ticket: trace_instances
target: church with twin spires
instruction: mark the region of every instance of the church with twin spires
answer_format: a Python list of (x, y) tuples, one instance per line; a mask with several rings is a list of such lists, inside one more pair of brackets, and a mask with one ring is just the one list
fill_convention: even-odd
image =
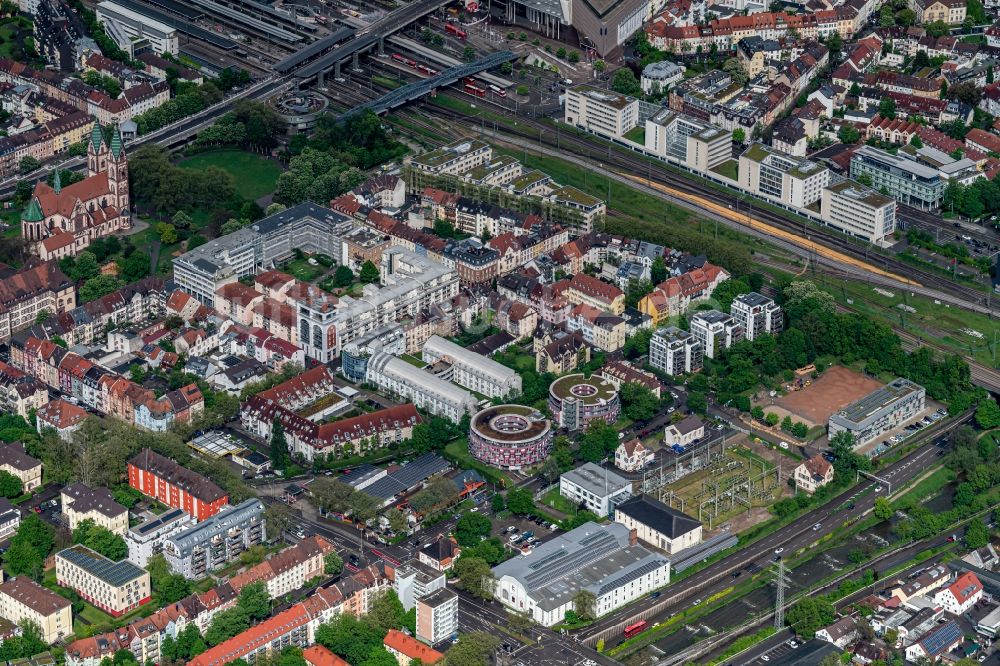
[(30, 200), (22, 215), (22, 235), (30, 245), (32, 252), (43, 260), (58, 259), (79, 254), (95, 240), (130, 228), (130, 202), (127, 160), (120, 131), (116, 126), (107, 139), (99, 123), (95, 123), (87, 149), (87, 178), (66, 187), (61, 186), (58, 169), (52, 187), (43, 181), (37, 181)]

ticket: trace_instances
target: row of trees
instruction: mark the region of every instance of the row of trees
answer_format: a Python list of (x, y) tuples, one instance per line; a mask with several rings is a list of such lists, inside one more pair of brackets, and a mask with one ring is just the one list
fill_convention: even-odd
[(213, 125), (199, 132), (195, 144), (201, 146), (221, 145), (274, 148), (284, 133), (286, 124), (282, 117), (269, 105), (254, 100), (240, 99), (234, 106), (233, 111), (224, 115)]

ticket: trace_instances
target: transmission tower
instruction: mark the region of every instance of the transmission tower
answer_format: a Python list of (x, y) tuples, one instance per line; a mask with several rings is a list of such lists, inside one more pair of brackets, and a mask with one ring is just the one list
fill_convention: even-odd
[(783, 558), (778, 558), (778, 568), (776, 580), (776, 604), (774, 617), (775, 627), (779, 631), (783, 629), (784, 625), (785, 585), (787, 585), (786, 572)]

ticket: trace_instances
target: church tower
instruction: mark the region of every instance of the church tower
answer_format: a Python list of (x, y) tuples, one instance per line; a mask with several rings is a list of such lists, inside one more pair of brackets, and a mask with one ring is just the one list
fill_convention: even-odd
[(108, 148), (107, 169), (109, 187), (112, 197), (113, 205), (127, 215), (130, 207), (129, 185), (128, 164), (120, 129), (117, 125), (114, 129)]
[(95, 122), (90, 141), (88, 143), (88, 178), (106, 171), (109, 151), (107, 144), (104, 138), (104, 134), (99, 122)]

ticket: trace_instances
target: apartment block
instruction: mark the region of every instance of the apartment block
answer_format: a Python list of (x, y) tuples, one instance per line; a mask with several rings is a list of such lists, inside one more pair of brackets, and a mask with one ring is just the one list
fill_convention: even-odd
[(730, 312), (735, 320), (742, 328), (746, 339), (752, 341), (765, 334), (775, 335), (784, 329), (784, 316), (782, 310), (773, 300), (755, 292), (737, 295), (732, 301)]
[(199, 521), (207, 519), (216, 514), (228, 505), (228, 495), (212, 481), (149, 449), (143, 449), (129, 461), (127, 467), (130, 486), (170, 507), (182, 509)]
[(470, 141), (462, 140), (442, 147), (434, 151), (411, 157), (410, 164), (414, 169), (430, 174), (447, 175), (459, 175), (487, 164), (492, 160), (492, 147), (482, 141), (474, 140)]
[(444, 379), (491, 398), (504, 398), (516, 396), (521, 393), (521, 378), (516, 371), (487, 357), (469, 350), (437, 335), (432, 335), (424, 344), (422, 352), (422, 360), (432, 365), (442, 364), (441, 371), (435, 370), (435, 374)]
[(264, 506), (258, 499), (253, 498), (235, 506), (227, 506), (223, 510), (190, 528), (179, 532), (165, 539), (163, 543), (163, 551), (172, 571), (191, 579), (198, 579), (238, 558), (241, 553), (253, 546), (265, 542)]
[(704, 347), (692, 333), (682, 330), (674, 326), (656, 329), (650, 340), (649, 361), (651, 366), (671, 376), (686, 374), (700, 370), (703, 366)]
[(0, 498), (0, 541), (6, 540), (15, 534), (20, 524), (21, 517), (20, 510), (15, 507), (5, 498)]
[(324, 575), (324, 559), (327, 554), (334, 551), (334, 546), (321, 536), (311, 536), (298, 543), (283, 550), (257, 565), (231, 578), (230, 585), (238, 592), (247, 585), (259, 581), (265, 582), (270, 598), (276, 599), (304, 587), (309, 580)]
[(426, 596), (419, 598), (416, 602), (416, 638), (430, 645), (434, 645), (457, 634), (459, 629), (458, 622), (458, 611), (459, 601), (458, 596), (454, 591), (443, 587)]
[(63, 487), (61, 491), (61, 511), (68, 518), (70, 530), (75, 530), (84, 520), (91, 520), (97, 525), (105, 528), (115, 534), (124, 535), (129, 527), (128, 510), (116, 501), (107, 488), (92, 489), (79, 481)]
[(389, 354), (379, 352), (372, 355), (367, 364), (366, 381), (404, 400), (410, 401), (420, 408), (458, 423), (466, 413), (472, 414), (475, 410), (479, 401), (471, 393), (427, 371)]
[(821, 199), (823, 188), (829, 184), (830, 172), (825, 166), (807, 159), (786, 155), (762, 144), (754, 143), (740, 156), (738, 171), (740, 185), (753, 194), (765, 196), (784, 204), (798, 208), (804, 208)]
[(122, 615), (150, 601), (151, 591), (149, 573), (127, 560), (115, 562), (82, 545), (75, 545), (56, 553), (56, 578), (59, 585), (73, 589), (83, 598), (115, 617)]
[(616, 506), (632, 496), (632, 482), (615, 473), (589, 462), (560, 475), (559, 494), (577, 504), (581, 504), (600, 517), (612, 515)]
[(409, 666), (415, 662), (422, 664), (437, 664), (443, 660), (444, 655), (409, 635), (395, 629), (390, 629), (382, 642), (386, 650), (396, 659), (399, 666)]
[(732, 316), (715, 310), (697, 312), (690, 320), (690, 330), (704, 351), (704, 355), (709, 358), (715, 358), (718, 353), (730, 347), (744, 338), (744, 330)]
[(570, 281), (568, 286), (562, 294), (571, 304), (585, 304), (601, 310), (605, 310), (616, 315), (621, 315), (625, 308), (625, 295), (618, 287), (604, 282), (597, 278), (583, 273), (577, 273)]
[(190, 515), (180, 509), (172, 509), (152, 519), (130, 528), (125, 532), (124, 537), (129, 550), (128, 560), (144, 568), (148, 563), (150, 558), (163, 551), (163, 544), (166, 539), (193, 526), (196, 522)]
[(847, 179), (823, 189), (821, 200), (821, 215), (824, 222), (846, 234), (874, 243), (879, 243), (892, 236), (896, 229), (896, 201), (891, 197), (883, 195), (852, 180)]
[(72, 613), (72, 603), (64, 597), (44, 587), (24, 576), (17, 576), (0, 584), (0, 616), (14, 624), (27, 620), (34, 622), (41, 629), (43, 641), (52, 644), (73, 632)]
[(578, 126), (598, 134), (611, 137), (620, 137), (639, 124), (639, 103), (637, 99), (587, 85), (580, 85), (566, 90), (564, 119), (566, 123)]
[(413, 559), (396, 567), (394, 576), (393, 588), (405, 610), (409, 611), (416, 603), (420, 599), (437, 590), (444, 588), (446, 584), (446, 578), (445, 574), (417, 560)]

